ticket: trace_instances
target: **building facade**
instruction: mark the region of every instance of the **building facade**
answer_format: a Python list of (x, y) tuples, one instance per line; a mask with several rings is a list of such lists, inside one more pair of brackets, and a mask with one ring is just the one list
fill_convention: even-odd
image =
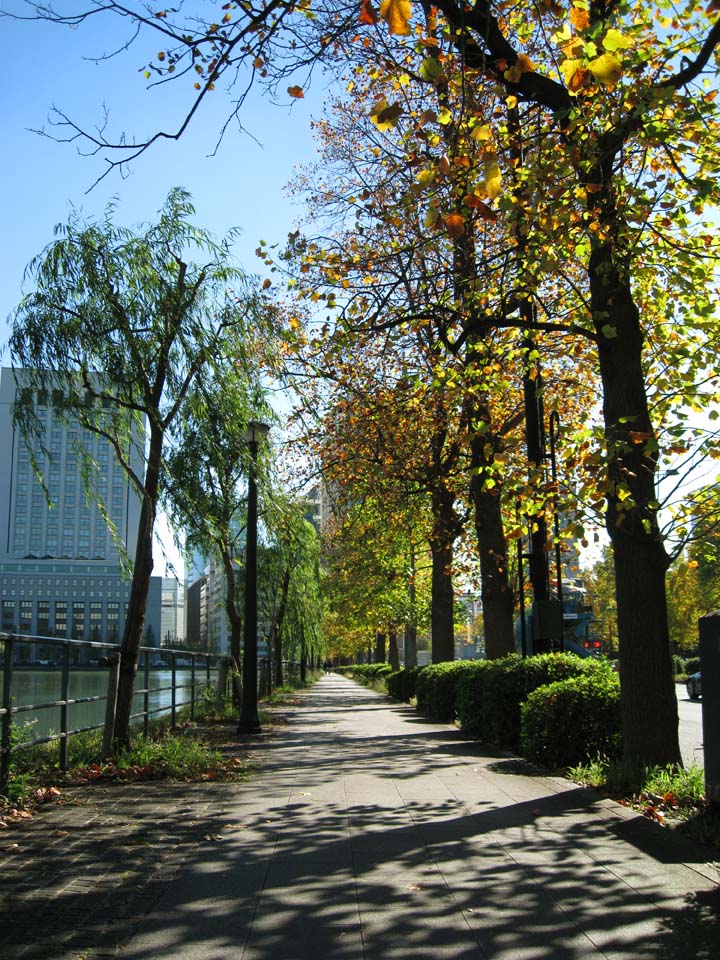
[[(52, 403), (52, 396), (43, 391), (32, 398), (42, 433), (29, 448), (19, 430), (12, 425), (12, 409), (18, 390), (24, 389), (22, 371), (3, 368), (0, 372), (0, 446), (7, 452), (0, 466), (0, 627), (3, 631), (37, 636), (70, 638), (117, 643), (123, 632), (130, 585), (122, 575), (117, 545), (94, 497), (87, 497), (81, 469), (82, 451), (89, 452), (96, 466), (91, 482), (131, 559), (134, 554), (141, 504), (107, 440), (60, 416)], [(161, 601), (156, 616), (148, 617), (159, 645), (163, 625)], [(39, 650), (20, 646), (19, 659), (35, 659)], [(142, 472), (142, 456), (139, 444), (132, 467)], [(47, 496), (36, 473), (33, 460), (41, 472)]]

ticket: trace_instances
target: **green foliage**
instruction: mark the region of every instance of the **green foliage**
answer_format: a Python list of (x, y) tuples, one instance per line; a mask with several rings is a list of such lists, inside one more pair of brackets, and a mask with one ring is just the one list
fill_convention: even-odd
[(473, 661), (462, 661), (458, 660), (439, 663), (425, 667), (419, 674), (416, 681), (417, 709), (422, 713), (439, 722), (453, 722), (457, 716), (456, 699), (457, 686), (461, 675), (473, 670)]
[(569, 766), (598, 755), (614, 758), (621, 754), (620, 684), (616, 673), (598, 671), (584, 676), (577, 676), (542, 686), (530, 693), (521, 707), (521, 749), (524, 756), (545, 766), (553, 768)]
[(687, 768), (671, 765), (639, 768), (624, 761), (601, 756), (568, 769), (567, 773), (575, 781), (606, 790), (612, 795), (627, 797), (636, 804), (659, 806), (672, 810), (675, 816), (683, 817), (693, 813), (704, 804), (704, 769), (694, 762)]
[(385, 677), (388, 693), (391, 697), (408, 703), (412, 698), (416, 696), (416, 688), (418, 675), (425, 667), (407, 667), (390, 674)]
[(608, 667), (601, 662), (588, 659), (584, 660), (572, 654), (545, 654), (524, 659), (515, 655), (474, 666), (462, 676), (458, 700), (458, 712), (461, 728), (469, 735), (485, 741), (517, 749), (520, 743), (521, 705), (532, 691), (544, 685), (573, 676), (609, 671)]
[(159, 775), (175, 779), (189, 778), (193, 779), (204, 774), (218, 765), (222, 759), (220, 751), (211, 749), (191, 735), (167, 734), (159, 739), (145, 738), (137, 738), (131, 749), (119, 753), (116, 760), (117, 769), (136, 767), (153, 767)]
[(700, 657), (691, 657), (684, 660), (684, 670), (685, 674), (690, 675), (697, 672), (701, 669), (701, 662)]
[(392, 668), (388, 663), (378, 663), (355, 665), (342, 668), (342, 672), (353, 679), (365, 685), (370, 685), (378, 681), (383, 680), (393, 672)]

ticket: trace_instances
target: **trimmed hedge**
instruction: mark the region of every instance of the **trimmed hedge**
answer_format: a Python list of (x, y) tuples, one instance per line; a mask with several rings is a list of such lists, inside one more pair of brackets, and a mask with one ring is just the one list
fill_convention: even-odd
[(425, 667), (412, 667), (410, 668), (402, 668), (398, 671), (388, 674), (385, 678), (388, 693), (391, 697), (408, 703), (412, 698), (416, 696), (416, 687), (418, 674)]
[(553, 682), (576, 676), (610, 673), (609, 667), (600, 661), (581, 658), (573, 654), (544, 654), (523, 659), (515, 655), (492, 661), (479, 661), (461, 675), (457, 695), (457, 712), (463, 732), (474, 738), (517, 750), (520, 743), (521, 705), (532, 691)]
[(543, 686), (530, 693), (521, 710), (521, 749), (524, 756), (545, 766), (554, 768), (574, 765), (599, 756), (615, 759), (621, 755), (620, 683), (616, 674), (609, 671), (589, 673)]
[(456, 716), (456, 691), (459, 677), (470, 669), (475, 662), (458, 660), (429, 665), (421, 670), (417, 677), (416, 687), (417, 709), (430, 718), (439, 722), (453, 722)]

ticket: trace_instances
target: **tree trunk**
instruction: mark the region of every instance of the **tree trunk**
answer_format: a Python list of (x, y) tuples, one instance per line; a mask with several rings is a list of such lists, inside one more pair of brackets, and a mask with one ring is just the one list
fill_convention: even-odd
[(142, 641), (150, 579), (153, 567), (153, 536), (157, 505), (163, 437), (163, 430), (151, 424), (149, 449), (144, 482), (144, 493), (141, 509), (133, 573), (121, 648), (121, 656), (116, 715), (113, 739), (116, 749), (130, 747), (130, 720), (139, 652)]
[(432, 662), (437, 663), (454, 660), (454, 603), (453, 580), (453, 545), (456, 534), (457, 520), (454, 509), (454, 496), (441, 484), (436, 484), (432, 491), (432, 503), (433, 525), (430, 544), (432, 566), (431, 583), (431, 610)]
[(394, 626), (390, 628), (388, 636), (389, 647), (388, 654), (388, 661), (393, 671), (398, 671), (400, 667), (398, 644), (398, 637), (397, 630)]
[(234, 708), (239, 709), (241, 704), (242, 690), (240, 670), (241, 656), (242, 621), (235, 602), (236, 594), (236, 586), (235, 571), (232, 558), (227, 548), (221, 545), (220, 549), (226, 580), (225, 610), (230, 624), (230, 650), (233, 663), (232, 681), (233, 701)]
[[(665, 587), (668, 560), (658, 523), (655, 483), (657, 446), (649, 412), (642, 360), (643, 337), (638, 309), (633, 299), (629, 279), (618, 262), (618, 243), (596, 241), (589, 263), (591, 298), (603, 388), (604, 431), (608, 455), (608, 479), (606, 523), (615, 561), (624, 756), (632, 764), (664, 764), (681, 762), (678, 734), (678, 710), (673, 678)], [(620, 220), (609, 185), (602, 193), (602, 212), (612, 234)]]
[(307, 656), (305, 638), (304, 627), (301, 626), (300, 661), (300, 682), (304, 685), (306, 682), (307, 660)]
[(384, 632), (376, 631), (375, 646), (375, 663), (384, 663), (386, 660), (386, 636)]
[(284, 681), (282, 656), (283, 652), (282, 645), (282, 631), (285, 613), (286, 613), (291, 573), (291, 569), (289, 566), (284, 573), (282, 587), (281, 598), (275, 625), (274, 652), (276, 665), (275, 676), (275, 680), (276, 686), (282, 686)]
[(415, 624), (406, 624), (404, 632), (404, 664), (406, 668), (417, 667), (417, 628)]
[[(513, 615), (514, 611), (512, 590), (510, 585), (507, 546), (502, 515), (501, 486), (495, 473), (491, 472), (492, 462), (499, 440), (489, 432), (481, 433), (477, 432), (477, 423), (490, 423), (490, 412), (483, 403), (474, 403), (469, 411), (471, 468), (470, 494), (474, 512), (474, 519), (480, 562), (482, 602), (486, 657), (491, 660), (515, 652)], [(488, 444), (494, 448), (488, 452)]]

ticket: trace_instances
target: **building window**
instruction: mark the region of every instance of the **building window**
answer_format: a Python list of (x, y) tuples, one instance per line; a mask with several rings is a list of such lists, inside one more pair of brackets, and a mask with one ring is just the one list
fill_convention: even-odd
[(2, 627), (3, 631), (14, 632), (16, 624), (15, 621), (15, 602), (10, 600), (4, 600), (2, 603)]
[(67, 637), (67, 601), (55, 601), (55, 633), (56, 637), (63, 638)]
[(32, 601), (28, 600), (21, 600), (19, 605), (20, 609), (19, 614), (19, 632), (29, 634), (32, 632)]
[(50, 606), (48, 601), (44, 600), (38, 600), (37, 605), (37, 631), (40, 636), (50, 636)]
[(71, 633), (72, 639), (79, 640), (85, 639), (85, 605), (83, 601), (77, 601), (72, 603), (72, 626)]

